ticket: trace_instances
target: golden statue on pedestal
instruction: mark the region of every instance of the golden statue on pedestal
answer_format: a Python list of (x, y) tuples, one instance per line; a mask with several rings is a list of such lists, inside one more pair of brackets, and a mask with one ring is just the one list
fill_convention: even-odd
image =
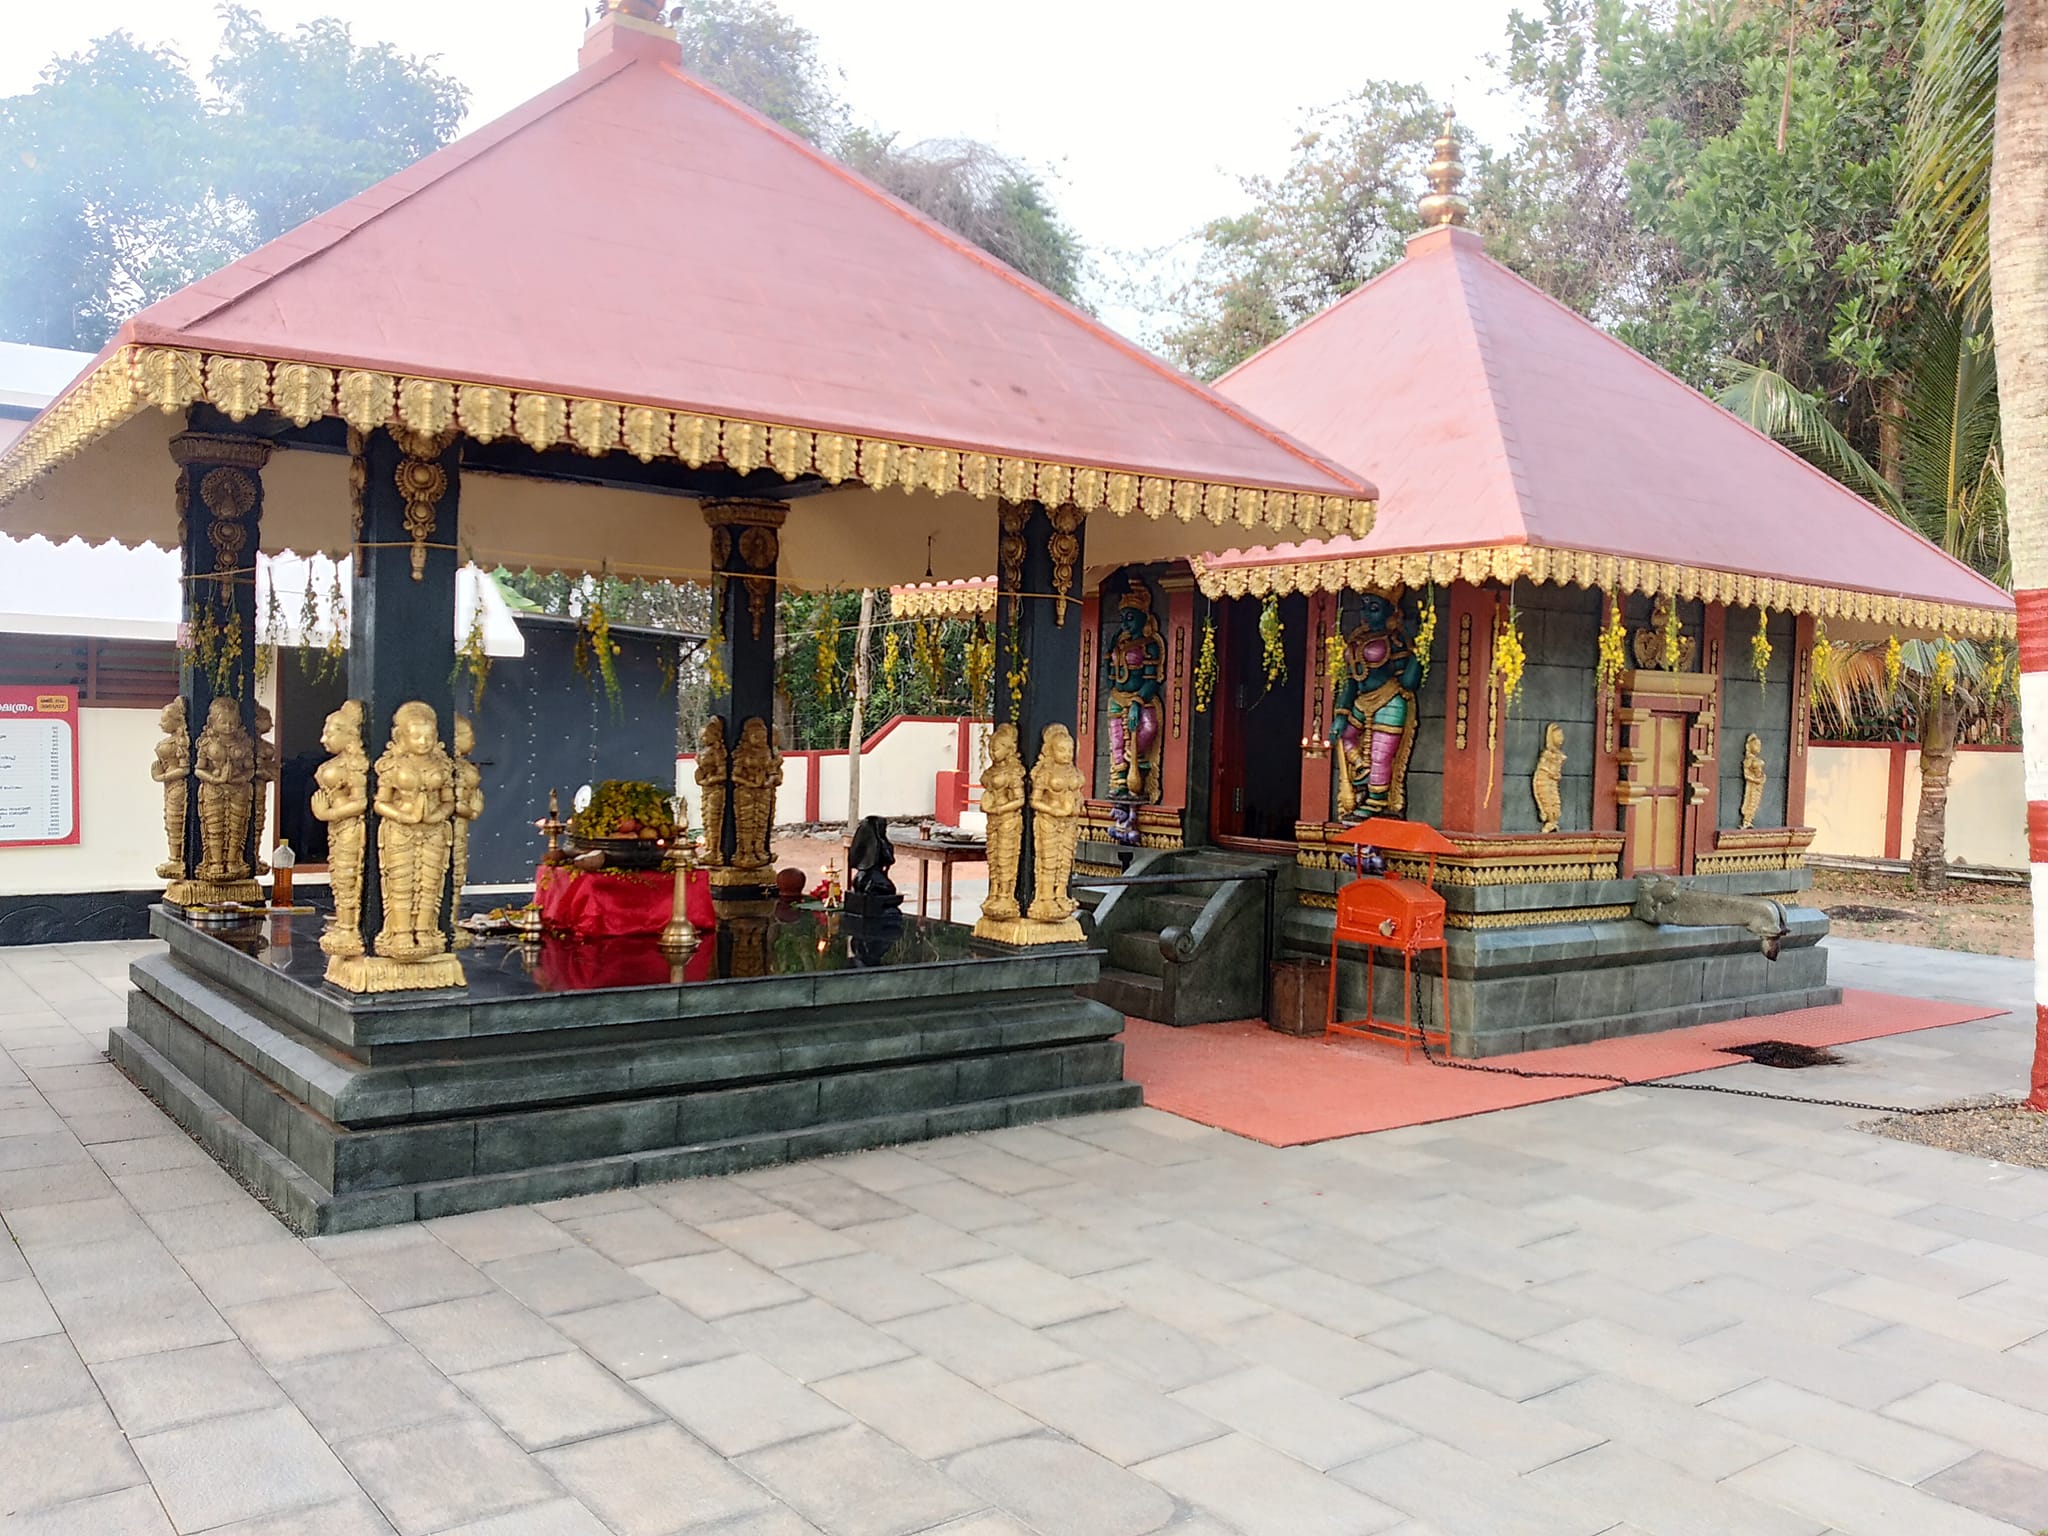
[(1556, 832), (1560, 824), (1562, 811), (1561, 778), (1566, 759), (1564, 730), (1560, 723), (1552, 722), (1546, 728), (1545, 743), (1531, 778), (1532, 792), (1544, 834)]
[(455, 925), (453, 933), (453, 947), (458, 949), (470, 947), (470, 937), (460, 926), (461, 899), (467, 876), (470, 823), (480, 816), (484, 807), (480, 771), (471, 760), (475, 747), (474, 728), (469, 719), (458, 714), (455, 718), (453, 770), (455, 795), (452, 824), (453, 898)]
[(708, 869), (725, 866), (724, 826), (730, 771), (723, 719), (714, 715), (707, 720), (701, 731), (694, 778), (699, 788), (703, 835), (702, 862)]
[(977, 932), (992, 938), (1000, 935), (983, 932), (983, 924), (1016, 921), (1021, 915), (1017, 889), (1021, 859), (1024, 809), (1026, 804), (1026, 771), (1019, 755), (1016, 728), (1011, 724), (995, 725), (990, 737), (988, 763), (982, 774), (981, 808), (986, 818), (986, 842), (989, 873), (989, 894), (982, 907)]
[(771, 839), (776, 793), (783, 779), (782, 760), (774, 750), (766, 722), (756, 716), (745, 721), (737, 748), (732, 755), (731, 776), (735, 829), (735, 848), (731, 863), (737, 870), (762, 871), (772, 867)]
[(185, 842), (191, 751), (183, 699), (166, 704), (159, 717), (159, 728), (164, 734), (156, 746), (150, 771), (151, 779), (162, 786), (164, 827), (169, 859), (157, 867), (158, 876), (168, 881), (181, 881), (187, 877)]
[(1740, 804), (1740, 825), (1744, 830), (1752, 827), (1759, 809), (1768, 773), (1767, 766), (1763, 757), (1760, 737), (1754, 732), (1746, 736), (1742, 761), (1743, 792)]
[(198, 793), (202, 853), (198, 879), (223, 884), (248, 880), (250, 873), (248, 850), (255, 762), (253, 745), (241, 722), (239, 707), (233, 699), (222, 696), (211, 701), (206, 725), (196, 743), (193, 772), (200, 782)]
[(280, 764), (278, 747), (269, 737), (275, 726), (271, 710), (258, 704), (253, 710), (254, 736), (254, 771), (252, 789), (253, 862), (255, 874), (269, 874), (265, 833), (269, 804), (269, 789), (280, 781)]
[(1078, 837), (1084, 776), (1075, 763), (1075, 745), (1069, 729), (1061, 723), (1044, 728), (1039, 757), (1030, 774), (1034, 841), (1034, 897), (1027, 915), (1033, 923), (1070, 925), (1078, 906), (1067, 893)]
[(370, 797), (368, 785), (369, 763), (363, 740), (363, 705), (350, 699), (325, 719), (320, 743), (332, 755), (315, 770), (310, 810), (327, 827), (329, 880), (335, 906), (335, 916), (320, 940), (320, 948), (332, 957), (357, 957), (365, 952), (360, 930), (362, 885)]
[(438, 737), (438, 722), (432, 707), (414, 700), (398, 707), (387, 751), (377, 760), (374, 810), (379, 819), (377, 847), (384, 922), (374, 944), (377, 956), (406, 961), (425, 960), (441, 954), (449, 947), (441, 926), (456, 797), (453, 763)]

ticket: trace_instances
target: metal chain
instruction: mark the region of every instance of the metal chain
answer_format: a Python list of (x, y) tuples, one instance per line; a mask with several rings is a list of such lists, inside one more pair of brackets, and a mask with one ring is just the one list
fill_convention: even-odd
[(1928, 1117), (1960, 1113), (1979, 1106), (1942, 1105), (1914, 1108), (1882, 1105), (1846, 1099), (1809, 1098), (1759, 1090), (1704, 1083), (1663, 1080), (1638, 1080), (1611, 1074), (1588, 1072), (1545, 1071), (1484, 1064), (1435, 1055), (1425, 1031), (1418, 1031), (1425, 1059), (1431, 1066), (1533, 1080), (1564, 1080), (1605, 1082), (1619, 1086), (1708, 1093), (1822, 1107), (1832, 1107), (1909, 1118)]

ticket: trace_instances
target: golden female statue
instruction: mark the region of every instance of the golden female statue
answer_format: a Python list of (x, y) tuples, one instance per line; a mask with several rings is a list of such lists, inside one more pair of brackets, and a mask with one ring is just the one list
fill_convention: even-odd
[(1075, 762), (1075, 743), (1066, 725), (1054, 724), (1044, 728), (1039, 757), (1030, 774), (1032, 810), (1034, 814), (1035, 894), (1027, 915), (1034, 922), (1059, 923), (1071, 919), (1078, 908), (1067, 892), (1075, 856), (1084, 779)]
[(255, 738), (253, 743), (254, 765), (252, 793), (253, 855), (256, 874), (269, 873), (269, 867), (266, 859), (265, 832), (271, 787), (278, 783), (280, 776), (279, 752), (275, 743), (267, 739), (274, 727), (273, 716), (268, 708), (257, 704), (253, 712)]
[[(467, 876), (470, 824), (483, 812), (484, 798), (481, 789), (481, 773), (471, 759), (475, 746), (474, 729), (469, 719), (458, 714), (455, 718), (453, 771), (455, 796), (452, 822), (453, 844), (452, 851), (455, 916), (459, 921), (461, 897)], [(470, 937), (457, 925), (452, 942), (455, 948), (469, 948)]]
[(157, 876), (171, 882), (187, 878), (185, 842), (191, 751), (184, 704), (181, 698), (163, 707), (158, 726), (164, 734), (156, 746), (150, 773), (152, 780), (162, 786), (164, 827), (168, 848), (169, 859), (157, 867)]
[(456, 798), (453, 762), (439, 740), (436, 712), (424, 702), (412, 701), (398, 707), (388, 748), (375, 764), (380, 887), (385, 917), (374, 946), (378, 955), (399, 960), (425, 959), (442, 953), (449, 947), (441, 925)]
[(198, 804), (201, 826), (201, 860), (198, 879), (220, 883), (248, 880), (250, 873), (248, 851), (255, 759), (253, 746), (241, 723), (239, 707), (231, 697), (215, 697), (209, 708), (207, 722), (196, 743), (193, 772), (200, 782)]
[(361, 929), (361, 895), (370, 799), (368, 785), (369, 762), (363, 740), (363, 705), (350, 699), (325, 719), (320, 742), (332, 755), (315, 770), (310, 810), (327, 827), (329, 879), (335, 905), (335, 917), (320, 940), (320, 948), (330, 956), (359, 957), (364, 951)]
[(776, 794), (783, 777), (781, 757), (774, 751), (766, 723), (758, 716), (744, 722), (739, 743), (732, 757), (732, 788), (735, 828), (735, 849), (731, 864), (744, 869), (767, 869), (772, 863), (770, 843)]
[(723, 866), (726, 862), (723, 838), (730, 769), (723, 719), (714, 715), (707, 720), (701, 731), (694, 777), (699, 788), (704, 848), (701, 863), (708, 867)]
[(1740, 825), (1744, 830), (1752, 827), (1759, 808), (1768, 772), (1762, 753), (1760, 737), (1753, 732), (1746, 736), (1742, 762), (1743, 792), (1740, 805)]
[(989, 894), (982, 907), (983, 918), (1010, 922), (1021, 917), (1017, 888), (1020, 868), (1024, 810), (1026, 803), (1026, 771), (1019, 755), (1016, 728), (1011, 724), (995, 725), (990, 737), (989, 761), (982, 774), (981, 808), (986, 818), (986, 842), (989, 873)]
[(1561, 820), (1561, 778), (1566, 758), (1563, 726), (1553, 721), (1546, 729), (1545, 743), (1531, 778), (1532, 792), (1541, 822), (1541, 831), (1548, 834), (1557, 831)]

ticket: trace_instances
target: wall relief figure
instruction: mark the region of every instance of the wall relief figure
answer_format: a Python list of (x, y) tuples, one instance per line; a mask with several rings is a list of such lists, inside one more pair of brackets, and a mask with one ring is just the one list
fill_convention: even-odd
[(1155, 804), (1161, 797), (1161, 711), (1165, 673), (1165, 648), (1152, 607), (1152, 591), (1142, 579), (1133, 575), (1119, 605), (1117, 629), (1104, 646), (1104, 671), (1108, 685), (1108, 729), (1111, 759), (1111, 796), (1116, 799)]
[(1007, 723), (994, 726), (989, 739), (989, 760), (982, 772), (981, 808), (985, 816), (989, 877), (988, 895), (981, 909), (983, 922), (1013, 922), (1021, 916), (1017, 888), (1020, 875), (1024, 810), (1027, 802), (1026, 771), (1019, 755), (1016, 727)]
[(251, 739), (242, 726), (239, 705), (225, 695), (212, 700), (205, 728), (200, 733), (195, 748), (193, 774), (199, 781), (198, 804), (201, 826), (201, 860), (198, 879), (218, 883), (245, 881), (250, 877), (248, 846), (256, 759)]
[(1360, 593), (1356, 624), (1343, 638), (1343, 667), (1337, 679), (1329, 741), (1337, 750), (1337, 808), (1340, 819), (1355, 821), (1382, 814), (1398, 816), (1405, 807), (1405, 775), (1412, 746), (1417, 713), (1416, 694), (1423, 676), (1423, 664), (1405, 633), (1400, 588)]
[(1632, 653), (1638, 669), (1683, 672), (1693, 671), (1697, 649), (1697, 638), (1684, 633), (1676, 612), (1675, 601), (1669, 594), (1660, 594), (1652, 600), (1647, 628), (1637, 630), (1632, 638)]
[(694, 779), (699, 788), (704, 847), (700, 862), (707, 867), (720, 867), (726, 864), (724, 841), (725, 814), (730, 778), (730, 765), (723, 719), (713, 714), (701, 730)]
[(437, 716), (430, 705), (412, 700), (397, 709), (388, 748), (375, 764), (376, 792), (373, 807), (379, 819), (377, 848), (383, 923), (374, 945), (378, 956), (404, 961), (425, 960), (444, 953), (449, 946), (442, 924), (456, 795), (452, 760), (439, 740)]
[(361, 903), (370, 797), (368, 784), (369, 764), (363, 738), (363, 705), (350, 699), (325, 719), (320, 743), (332, 755), (315, 770), (310, 810), (327, 827), (329, 877), (335, 912), (319, 943), (329, 956), (351, 957), (365, 953), (361, 930)]
[(181, 698), (165, 706), (159, 717), (159, 729), (164, 733), (155, 748), (149, 776), (162, 787), (164, 828), (169, 859), (157, 867), (157, 876), (171, 882), (187, 878), (185, 847), (191, 751), (184, 704)]
[(1543, 747), (1532, 775), (1531, 786), (1543, 833), (1558, 831), (1562, 814), (1561, 779), (1566, 760), (1564, 728), (1560, 723), (1554, 722), (1547, 725)]
[(1053, 723), (1043, 730), (1039, 757), (1030, 774), (1031, 792), (1030, 803), (1034, 816), (1034, 896), (1027, 915), (1034, 923), (1065, 923), (1072, 920), (1078, 904), (1068, 894), (1078, 837), (1084, 778), (1075, 761), (1075, 743), (1067, 726)]
[(455, 925), (453, 939), (454, 948), (468, 948), (471, 942), (467, 933), (460, 927), (461, 899), (468, 872), (468, 848), (471, 824), (482, 813), (484, 802), (481, 786), (481, 772), (471, 759), (475, 749), (474, 727), (467, 716), (455, 716), (453, 765), (455, 798), (452, 823), (452, 884)]
[(731, 865), (754, 872), (772, 867), (771, 841), (776, 794), (783, 778), (782, 759), (773, 747), (766, 721), (756, 716), (745, 721), (737, 747), (732, 754), (731, 775), (735, 828), (735, 848)]
[(1742, 761), (1742, 774), (1744, 785), (1740, 806), (1740, 825), (1744, 830), (1753, 827), (1769, 772), (1763, 755), (1760, 737), (1754, 732), (1746, 736)]

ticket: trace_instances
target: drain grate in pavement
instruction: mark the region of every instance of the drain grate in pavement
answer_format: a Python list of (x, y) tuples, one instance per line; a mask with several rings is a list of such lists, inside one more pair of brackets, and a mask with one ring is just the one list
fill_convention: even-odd
[(1729, 1054), (1745, 1057), (1760, 1065), (1789, 1070), (1840, 1064), (1844, 1059), (1826, 1048), (1775, 1040), (1766, 1040), (1717, 1048)]
[(1832, 919), (1854, 922), (1887, 922), (1912, 920), (1916, 914), (1902, 910), (1878, 906), (1855, 904), (1844, 904), (1824, 908), (1825, 915)]

